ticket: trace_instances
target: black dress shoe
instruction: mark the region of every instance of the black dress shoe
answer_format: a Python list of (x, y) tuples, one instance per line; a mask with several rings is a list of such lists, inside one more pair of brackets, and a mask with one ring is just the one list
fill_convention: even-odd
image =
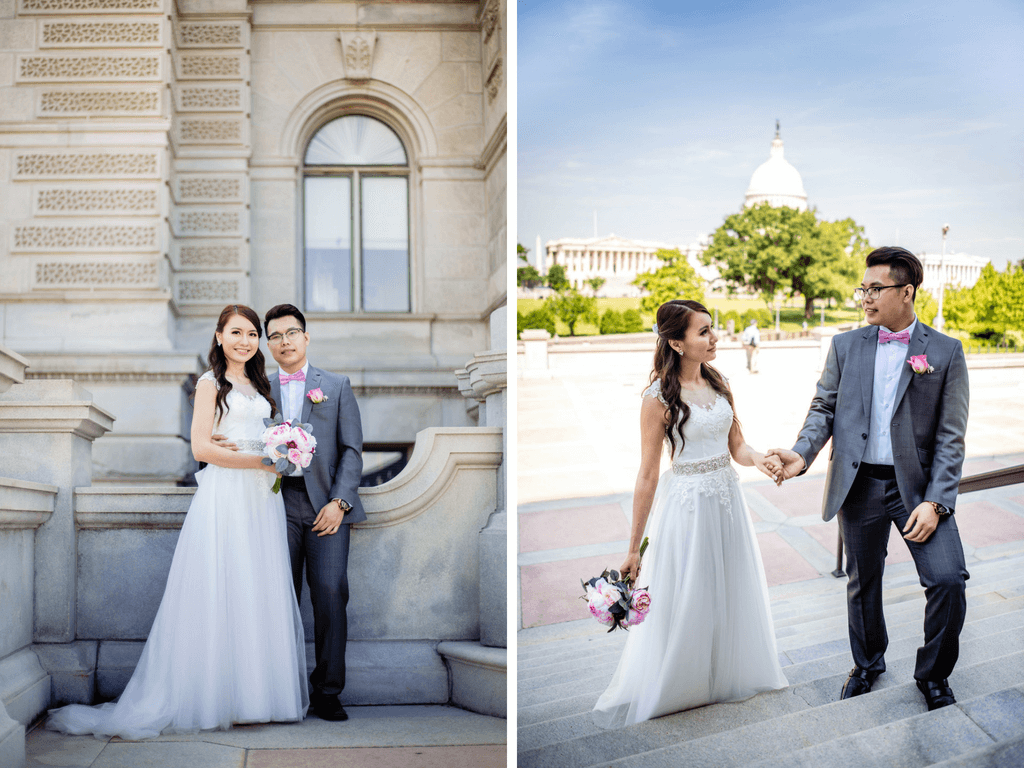
[(917, 686), (923, 694), (926, 700), (928, 706), (928, 710), (931, 711), (956, 703), (955, 698), (947, 680), (945, 679), (940, 682), (926, 681), (916, 680)]
[(328, 697), (323, 699), (315, 698), (311, 698), (311, 706), (315, 715), (321, 719), (327, 721), (344, 721), (348, 719), (347, 713), (336, 697)]
[(879, 673), (870, 672), (859, 667), (854, 667), (851, 671), (847, 681), (844, 685), (841, 694), (841, 699), (848, 699), (869, 692), (873, 683), (878, 676)]

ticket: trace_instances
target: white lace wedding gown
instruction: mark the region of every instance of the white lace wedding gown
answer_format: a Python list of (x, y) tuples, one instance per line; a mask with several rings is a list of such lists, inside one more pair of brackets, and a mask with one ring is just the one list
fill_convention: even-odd
[[(269, 492), (275, 476), (262, 470), (232, 469), (210, 465), (198, 475), (199, 484), (179, 536), (161, 603), (135, 672), (118, 701), (97, 706), (71, 705), (51, 711), (46, 727), (68, 733), (140, 739), (164, 733), (230, 728), (233, 723), (303, 720), (308, 706), (304, 635), (292, 581), (282, 496)], [(249, 397), (233, 389), (226, 398), (230, 409), (213, 428), (248, 453), (262, 453), (263, 418), (270, 416), (270, 405), (262, 396)], [(201, 379), (214, 379), (209, 371)]]
[[(639, 584), (648, 587), (653, 601), (646, 622), (631, 629), (613, 679), (596, 704), (592, 718), (601, 727), (614, 728), (711, 703), (742, 700), (762, 691), (785, 688), (788, 684), (779, 664), (762, 562), (754, 531), (728, 451), (728, 436), (734, 415), (726, 398), (719, 394), (709, 407), (691, 406), (690, 417), (683, 426), (684, 446), (674, 455), (672, 468), (661, 476), (646, 529), (650, 544), (644, 556)], [(659, 380), (642, 394), (663, 401)]]

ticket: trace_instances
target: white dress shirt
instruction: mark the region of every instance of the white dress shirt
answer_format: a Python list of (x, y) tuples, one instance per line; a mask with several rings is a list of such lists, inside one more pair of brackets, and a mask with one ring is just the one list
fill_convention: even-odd
[[(894, 408), (895, 395), (902, 370), (906, 363), (910, 344), (903, 344), (897, 341), (890, 341), (884, 344), (877, 344), (874, 365), (874, 377), (871, 404), (870, 424), (866, 448), (863, 460), (871, 464), (894, 465), (890, 431), (890, 422)], [(912, 339), (917, 322), (916, 317), (906, 329)], [(890, 332), (888, 328), (879, 325), (880, 329)]]
[[(290, 381), (280, 385), (282, 402), (281, 409), (284, 420), (294, 420), (293, 424), (301, 420), (301, 416), (306, 383), (301, 381)], [(288, 476), (302, 476), (303, 470), (297, 466), (295, 471)], [(303, 374), (308, 376), (308, 360), (301, 370)], [(279, 368), (279, 377), (289, 375)]]

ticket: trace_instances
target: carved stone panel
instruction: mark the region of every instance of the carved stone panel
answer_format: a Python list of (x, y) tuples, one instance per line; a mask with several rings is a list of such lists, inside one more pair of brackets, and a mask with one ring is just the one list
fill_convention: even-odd
[(38, 47), (43, 48), (118, 48), (163, 47), (162, 20), (151, 18), (149, 19), (127, 19), (114, 21), (102, 20), (41, 20), (38, 25), (39, 29)]
[(493, 102), (500, 90), (503, 82), (503, 63), (501, 58), (499, 58), (491, 71), (485, 84), (489, 103)]
[(339, 35), (342, 48), (342, 57), (344, 65), (346, 79), (366, 80), (371, 77), (376, 39), (376, 32), (372, 29), (361, 29), (357, 31), (342, 31)]
[(247, 261), (247, 246), (243, 240), (205, 239), (190, 239), (172, 241), (170, 256), (174, 268), (179, 271), (220, 271), (234, 269), (244, 269)]
[(247, 45), (246, 26), (241, 22), (192, 22), (180, 22), (175, 26), (176, 41), (179, 48), (241, 48)]
[(483, 60), (485, 71), (490, 71), (501, 50), (501, 19), (500, 0), (491, 0), (487, 5), (482, 16), (481, 32), (483, 41)]
[(33, 268), (33, 288), (39, 289), (96, 288), (124, 289), (129, 288), (158, 288), (160, 275), (159, 264), (153, 261), (140, 262), (119, 260), (61, 261), (38, 261)]
[(198, 236), (214, 236), (245, 237), (246, 211), (243, 207), (225, 207), (221, 208), (188, 206), (175, 209), (172, 220), (174, 235), (183, 237)]
[(151, 252), (160, 250), (159, 226), (154, 223), (128, 223), (114, 222), (69, 224), (33, 223), (13, 226), (11, 252), (88, 252), (93, 251), (116, 252)]
[(125, 149), (121, 150), (25, 150), (15, 152), (13, 160), (13, 180), (57, 179), (161, 178), (162, 172), (161, 151), (149, 149)]
[(178, 174), (171, 182), (175, 201), (181, 203), (238, 203), (245, 202), (245, 177), (241, 175), (209, 174), (189, 174)]
[(182, 112), (215, 112), (248, 111), (248, 105), (243, 86), (239, 84), (175, 84), (173, 90), (174, 98), (177, 111)]
[(131, 215), (156, 216), (160, 214), (160, 188), (154, 185), (132, 185), (123, 183), (116, 185), (82, 185), (55, 187), (37, 187), (32, 191), (35, 216)]
[(162, 112), (161, 90), (157, 87), (113, 87), (85, 89), (68, 87), (56, 88), (40, 88), (37, 94), (37, 115), (41, 117), (104, 116), (132, 117), (147, 116), (160, 116)]
[(162, 82), (161, 53), (122, 54), (118, 53), (46, 54), (20, 55), (17, 60), (16, 71), (16, 82), (39, 82), (112, 81), (116, 82), (131, 81)]
[(227, 80), (244, 79), (247, 75), (243, 54), (239, 53), (188, 52), (178, 54), (175, 58), (175, 67), (177, 78), (181, 80)]
[(175, 293), (176, 301), (181, 304), (223, 304), (244, 300), (238, 278), (210, 278), (186, 277), (182, 276), (176, 279)]
[(164, 11), (163, 0), (18, 0), (18, 15), (71, 13), (80, 14), (146, 13), (160, 13)]
[(246, 122), (241, 118), (217, 118), (179, 117), (176, 122), (176, 133), (177, 141), (183, 145), (204, 145), (247, 144)]

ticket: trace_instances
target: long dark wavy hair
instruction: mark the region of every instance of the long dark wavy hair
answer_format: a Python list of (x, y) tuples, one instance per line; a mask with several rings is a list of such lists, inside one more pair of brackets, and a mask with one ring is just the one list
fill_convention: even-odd
[[(222, 347), (218, 343), (215, 333), (207, 359), (218, 386), (215, 411), (217, 421), (230, 409), (225, 399), (234, 386), (226, 379), (227, 361)], [(245, 373), (257, 392), (267, 400), (271, 407), (271, 417), (277, 413), (276, 404), (271, 394), (271, 387), (266, 372), (264, 355), (258, 348), (256, 352), (245, 364)], [(222, 333), (229, 319), (236, 315), (243, 317), (254, 325), (259, 338), (263, 338), (259, 316), (248, 306), (233, 304), (224, 308), (219, 317), (215, 332)]]
[[(665, 434), (674, 455), (676, 451), (676, 431), (680, 440), (679, 449), (683, 447), (682, 427), (690, 416), (691, 408), (681, 397), (680, 375), (682, 368), (682, 356), (670, 347), (669, 340), (682, 341), (694, 318), (701, 313), (711, 315), (705, 306), (694, 300), (672, 300), (660, 306), (656, 316), (658, 337), (650, 383), (660, 379), (662, 395), (668, 405), (665, 420)], [(706, 380), (715, 392), (725, 396), (733, 410), (735, 422), (735, 408), (732, 394), (722, 374), (707, 363), (702, 363), (700, 367), (701, 376)], [(678, 431), (672, 428), (678, 424)]]

